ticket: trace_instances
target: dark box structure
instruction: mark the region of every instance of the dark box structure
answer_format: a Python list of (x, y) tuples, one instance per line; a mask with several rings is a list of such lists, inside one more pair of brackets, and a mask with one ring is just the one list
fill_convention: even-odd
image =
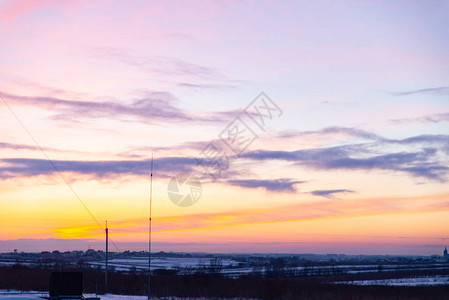
[(82, 290), (83, 272), (53, 272), (50, 274), (49, 289), (49, 293), (50, 299), (83, 299)]

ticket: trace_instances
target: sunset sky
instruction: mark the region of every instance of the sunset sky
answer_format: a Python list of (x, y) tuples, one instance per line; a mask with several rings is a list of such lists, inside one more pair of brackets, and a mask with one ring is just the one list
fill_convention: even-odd
[[(153, 206), (153, 251), (253, 252), (439, 255), (449, 242), (449, 7), (448, 1), (308, 1), (60, 1), (0, 0), (0, 252), (87, 249), (104, 249), (104, 226), (107, 219), (115, 251), (147, 250), (149, 205), (149, 172), (152, 152), (154, 156)], [(194, 174), (202, 184), (201, 198), (192, 206), (180, 207), (171, 202), (166, 189), (171, 178), (179, 173)], [(237, 117), (252, 129), (255, 138), (241, 153), (234, 153), (221, 138)], [(228, 155), (229, 166), (213, 179), (198, 164), (211, 141)], [(277, 108), (261, 128), (244, 110), (263, 91)]]

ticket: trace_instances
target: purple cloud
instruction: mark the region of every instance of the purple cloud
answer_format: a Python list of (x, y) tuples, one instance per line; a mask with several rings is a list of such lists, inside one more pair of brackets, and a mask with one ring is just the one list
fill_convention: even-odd
[(36, 150), (37, 148), (36, 146), (32, 146), (20, 144), (14, 144), (2, 142), (0, 142), (0, 149), (4, 149), (21, 150)]
[(356, 128), (342, 127), (335, 126), (333, 127), (328, 127), (320, 130), (312, 131), (287, 131), (283, 132), (278, 135), (281, 138), (285, 138), (300, 137), (310, 135), (331, 135), (340, 134), (344, 135), (372, 140), (383, 140), (384, 138), (373, 133), (362, 130)]
[(145, 96), (135, 100), (128, 104), (109, 101), (96, 102), (92, 101), (69, 100), (52, 97), (38, 97), (21, 96), (5, 93), (0, 93), (0, 95), (18, 104), (36, 106), (48, 109), (54, 110), (58, 113), (52, 118), (63, 120), (75, 120), (83, 118), (89, 118), (93, 119), (102, 118), (106, 118), (124, 120), (135, 119), (144, 123), (153, 123), (157, 121), (176, 122), (195, 122), (216, 123), (227, 122), (242, 112), (235, 110), (219, 112), (209, 112), (199, 115), (195, 112), (190, 112), (179, 109), (172, 104), (178, 100), (174, 96), (166, 92), (147, 92)]
[[(52, 160), (59, 172), (72, 172), (87, 175), (91, 175), (97, 178), (108, 178), (121, 175), (143, 175), (147, 176), (149, 174), (150, 160), (128, 160), (106, 161), (80, 161), (58, 160)], [(3, 164), (0, 168), (0, 178), (29, 177), (41, 175), (53, 175), (57, 172), (49, 161), (42, 159), (16, 158), (0, 159)], [(154, 160), (154, 167), (158, 172), (158, 177), (168, 177), (174, 173), (185, 172), (193, 172), (197, 163), (194, 158), (176, 157), (159, 158)]]
[(445, 113), (442, 113), (426, 115), (421, 117), (413, 118), (395, 119), (389, 120), (395, 123), (400, 123), (419, 122), (438, 123), (445, 122), (449, 122), (449, 112)]
[(254, 179), (244, 180), (231, 180), (227, 181), (228, 184), (245, 188), (263, 188), (268, 191), (275, 192), (296, 192), (295, 184), (299, 184), (304, 182), (302, 181), (295, 181), (291, 179), (287, 178), (282, 179), (266, 180), (258, 180)]
[[(354, 170), (358, 169), (367, 170), (385, 170), (403, 172), (413, 176), (426, 178), (441, 181), (446, 181), (449, 173), (449, 168), (446, 161), (439, 158), (441, 154), (449, 154), (449, 136), (443, 135), (431, 136), (433, 135), (423, 135), (400, 140), (394, 140), (382, 139), (378, 142), (347, 145), (334, 147), (305, 149), (294, 151), (274, 151), (260, 150), (248, 152), (242, 155), (243, 158), (247, 158), (255, 160), (282, 160), (294, 162), (297, 166), (305, 166), (310, 168), (330, 170), (333, 169), (341, 169)], [(385, 147), (390, 144), (412, 145), (415, 147), (409, 151), (393, 152), (379, 154), (377, 148), (383, 148), (387, 151), (394, 147)]]
[(449, 93), (449, 87), (438, 87), (434, 88), (430, 88), (415, 90), (408, 91), (396, 93), (394, 93), (394, 95), (399, 96), (407, 96), (417, 94), (431, 94), (448, 95)]
[(315, 190), (310, 192), (312, 195), (325, 197), (326, 198), (335, 198), (335, 194), (342, 193), (354, 193), (354, 191), (345, 189), (334, 189), (330, 190)]

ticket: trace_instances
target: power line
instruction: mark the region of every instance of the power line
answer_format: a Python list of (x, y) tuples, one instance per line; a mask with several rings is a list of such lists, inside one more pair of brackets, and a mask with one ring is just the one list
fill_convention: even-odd
[[(46, 159), (51, 165), (55, 170), (57, 174), (61, 177), (64, 182), (73, 194), (79, 201), (91, 217), (94, 220), (101, 230), (105, 230), (102, 226), (79, 196), (73, 188), (68, 181), (62, 174), (53, 161), (49, 157), (41, 146), (34, 137), (21, 120), (12, 108), (0, 93), (1, 99), (8, 109), (18, 122), (32, 140)], [(111, 239), (111, 242), (117, 250), (119, 253), (120, 251), (119, 249)]]
[[(0, 93), (0, 98), (21, 126), (29, 136), (47, 160), (52, 166), (55, 170), (57, 174), (61, 177), (70, 190), (79, 201), (91, 217), (99, 227), (102, 231), (104, 229), (96, 218), (79, 196), (70, 184), (62, 174), (59, 170), (55, 164), (49, 157), (34, 137), (11, 107), (3, 97)], [(118, 252), (122, 252), (112, 239), (109, 236), (108, 239), (116, 249)], [(151, 231), (151, 194), (150, 196), (150, 233)], [(151, 186), (150, 184), (151, 193), (152, 195), (152, 170), (151, 172)], [(143, 285), (146, 285), (138, 275), (137, 277)], [(151, 235), (149, 244), (150, 250), (151, 255)], [(151, 166), (151, 171), (153, 167), (153, 157), (152, 159)], [(148, 291), (149, 289), (149, 280), (148, 282)]]

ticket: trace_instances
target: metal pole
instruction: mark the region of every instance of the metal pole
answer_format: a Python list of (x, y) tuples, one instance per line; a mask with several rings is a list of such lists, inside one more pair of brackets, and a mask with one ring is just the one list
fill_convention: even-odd
[(152, 207), (152, 189), (153, 169), (153, 153), (152, 156), (151, 164), (150, 181), (150, 200), (149, 207), (150, 205), (149, 216), (149, 252), (148, 271), (148, 300), (150, 300), (151, 291), (150, 288), (151, 267), (151, 229), (152, 231), (151, 225), (152, 221), (151, 217)]
[(105, 274), (105, 295), (108, 291), (108, 233), (107, 220), (106, 222), (106, 230), (105, 228), (106, 236), (106, 257)]

